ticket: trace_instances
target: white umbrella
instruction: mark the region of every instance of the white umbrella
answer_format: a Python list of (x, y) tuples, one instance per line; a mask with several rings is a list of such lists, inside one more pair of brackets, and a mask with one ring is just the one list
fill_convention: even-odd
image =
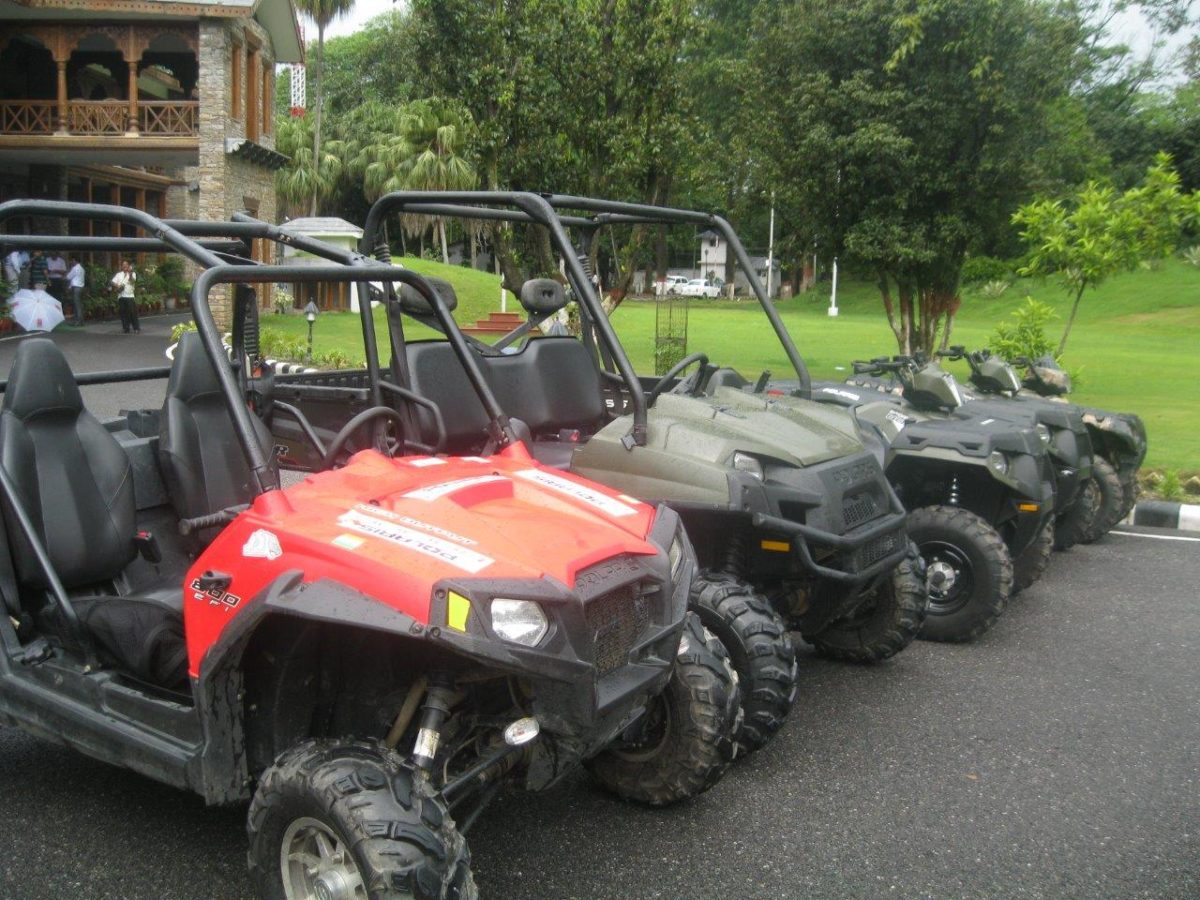
[(27, 331), (51, 331), (64, 320), (61, 304), (52, 296), (42, 289), (20, 289), (9, 300), (13, 320)]

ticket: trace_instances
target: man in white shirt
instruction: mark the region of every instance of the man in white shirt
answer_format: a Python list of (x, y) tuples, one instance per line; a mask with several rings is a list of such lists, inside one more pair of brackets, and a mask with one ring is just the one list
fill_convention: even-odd
[(140, 325), (138, 320), (135, 296), (135, 285), (137, 278), (130, 261), (127, 259), (122, 261), (120, 270), (114, 276), (111, 281), (112, 287), (117, 291), (118, 299), (118, 308), (124, 334), (132, 333), (140, 334)]
[(22, 274), (29, 264), (29, 255), (24, 251), (14, 248), (4, 259), (4, 275), (12, 290), (16, 290), (20, 285)]
[(71, 266), (66, 275), (67, 286), (70, 293), (74, 311), (74, 319), (72, 324), (79, 326), (84, 326), (84, 314), (82, 298), (82, 292), (86, 283), (86, 274), (84, 268), (77, 258), (70, 258)]

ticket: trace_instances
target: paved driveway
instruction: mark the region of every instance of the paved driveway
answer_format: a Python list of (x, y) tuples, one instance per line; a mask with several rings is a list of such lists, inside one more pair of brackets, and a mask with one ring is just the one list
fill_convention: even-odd
[[(1200, 895), (1200, 662), (1200, 541), (1112, 535), (1099, 544), (1056, 555), (1048, 575), (1014, 604), (1003, 622), (974, 646), (918, 644), (886, 665), (864, 668), (827, 663), (804, 653), (800, 702), (787, 726), (767, 749), (743, 761), (711, 792), (683, 807), (653, 812), (614, 801), (577, 776), (543, 795), (508, 794), (489, 809), (470, 835), (481, 891), (491, 898), (858, 897), (1194, 897)], [(0, 728), (0, 894), (11, 897), (202, 898), (245, 896), (243, 809), (207, 810), (198, 799), (9, 730)]]

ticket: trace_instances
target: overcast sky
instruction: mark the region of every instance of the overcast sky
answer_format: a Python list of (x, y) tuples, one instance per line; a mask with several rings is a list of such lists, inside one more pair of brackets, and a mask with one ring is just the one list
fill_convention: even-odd
[[(329, 36), (346, 35), (358, 30), (370, 19), (390, 9), (407, 6), (406, 0), (356, 0), (350, 14), (332, 24), (327, 32)], [(1137, 11), (1131, 11), (1120, 15), (1114, 23), (1113, 32), (1114, 36), (1126, 42), (1141, 55), (1152, 47), (1156, 37), (1155, 31)], [(311, 22), (305, 22), (305, 34), (307, 39), (315, 39), (316, 31)], [(1182, 46), (1185, 40), (1178, 36), (1170, 42), (1169, 50)]]

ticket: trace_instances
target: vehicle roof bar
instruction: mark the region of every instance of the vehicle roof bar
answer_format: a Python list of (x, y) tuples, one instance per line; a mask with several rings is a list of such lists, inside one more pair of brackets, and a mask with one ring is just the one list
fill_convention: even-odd
[[(154, 238), (63, 235), (40, 235), (0, 234), (0, 246), (15, 247), (30, 249), (47, 249), (104, 252), (178, 252), (162, 240)], [(242, 242), (234, 240), (219, 241), (203, 240), (195, 242), (202, 248), (218, 252), (240, 249)]]
[(566, 195), (551, 195), (546, 199), (555, 209), (574, 209), (598, 213), (594, 220), (597, 225), (622, 224), (676, 224), (691, 223), (716, 229), (731, 247), (747, 281), (768, 318), (799, 380), (799, 395), (806, 399), (811, 399), (811, 375), (775, 305), (768, 296), (739, 237), (726, 219), (715, 214), (642, 204), (603, 200)]

